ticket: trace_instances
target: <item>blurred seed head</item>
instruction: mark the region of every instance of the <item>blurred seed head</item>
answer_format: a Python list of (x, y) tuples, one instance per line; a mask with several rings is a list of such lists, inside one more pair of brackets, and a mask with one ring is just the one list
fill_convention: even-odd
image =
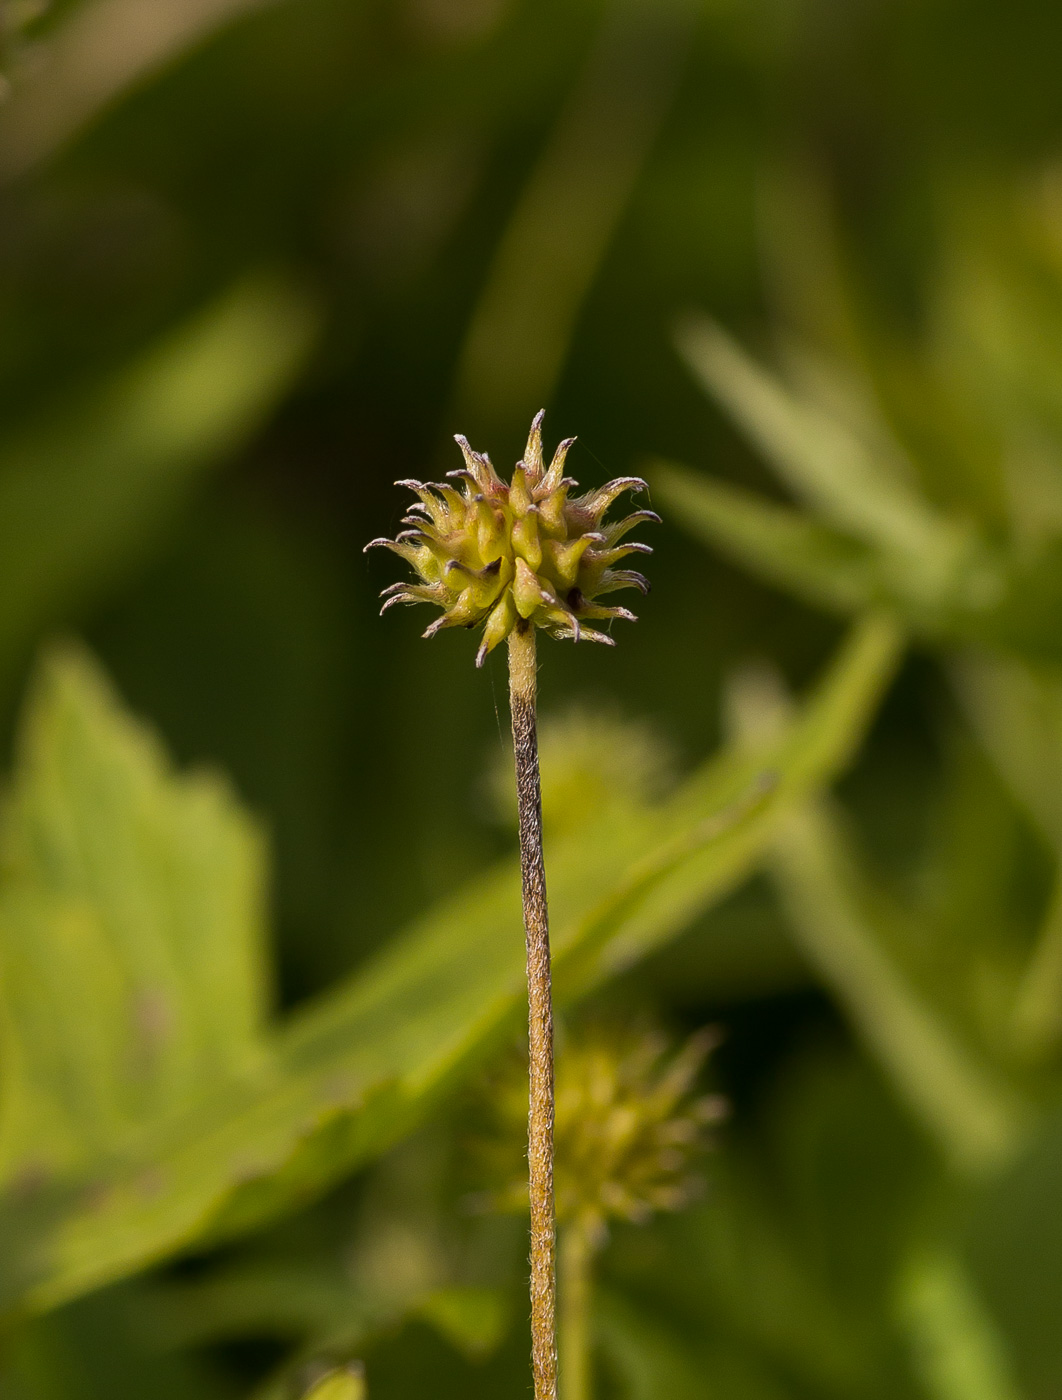
[[(657, 1212), (681, 1210), (698, 1192), (702, 1181), (694, 1166), (709, 1144), (709, 1129), (727, 1114), (722, 1097), (698, 1093), (697, 1078), (718, 1037), (713, 1029), (703, 1029), (678, 1047), (659, 1030), (621, 1028), (597, 1025), (563, 1041), (556, 1063), (554, 1180), (558, 1224), (577, 1219), (602, 1236), (610, 1220), (644, 1222)], [(527, 1124), (526, 1080), (514, 1077), (499, 1084), (496, 1107), (505, 1137), (515, 1143)], [(527, 1209), (527, 1184), (525, 1175), (514, 1176), (491, 1198), (495, 1209)]]
[(395, 584), (384, 590), (383, 612), (396, 603), (429, 602), (444, 610), (423, 634), (429, 638), (443, 628), (484, 626), (477, 665), (524, 620), (554, 637), (614, 644), (610, 636), (585, 624), (592, 621), (635, 620), (628, 608), (599, 604), (598, 598), (632, 586), (647, 593), (649, 584), (641, 573), (616, 566), (630, 553), (650, 554), (649, 546), (624, 540), (630, 530), (644, 521), (659, 521), (654, 511), (643, 510), (608, 525), (603, 517), (622, 492), (647, 490), (640, 478), (620, 478), (575, 498), (569, 494), (578, 483), (563, 474), (566, 455), (575, 439), (561, 442), (547, 470), (543, 461), (540, 412), (533, 422), (524, 455), (508, 484), (497, 475), (488, 457), (474, 452), (463, 437), (456, 438), (466, 462), (446, 483), (398, 482), (420, 497), (403, 521), (407, 527), (393, 540), (380, 537), (366, 546), (388, 548), (411, 564), (419, 581)]

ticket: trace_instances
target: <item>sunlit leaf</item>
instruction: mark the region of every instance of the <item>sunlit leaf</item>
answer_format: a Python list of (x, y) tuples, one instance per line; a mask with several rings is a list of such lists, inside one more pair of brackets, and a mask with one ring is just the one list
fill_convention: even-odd
[(132, 1133), (197, 1101), (210, 1080), (246, 1069), (256, 1059), (265, 1009), (264, 864), (260, 835), (218, 778), (207, 774), (176, 778), (152, 735), (123, 713), (89, 658), (74, 649), (53, 650), (39, 673), (19, 751), (17, 782), (10, 796), (2, 838), (3, 879), (0, 890), (0, 1178), (11, 1185), (87, 1166), (119, 1147)]

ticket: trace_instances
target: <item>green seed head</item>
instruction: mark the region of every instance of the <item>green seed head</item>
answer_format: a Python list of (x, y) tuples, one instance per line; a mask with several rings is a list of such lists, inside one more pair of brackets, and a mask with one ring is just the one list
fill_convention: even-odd
[[(555, 1180), (557, 1221), (562, 1224), (578, 1219), (601, 1232), (611, 1218), (641, 1222), (657, 1212), (678, 1210), (694, 1196), (700, 1184), (693, 1161), (708, 1143), (708, 1129), (725, 1115), (725, 1104), (717, 1095), (698, 1095), (695, 1080), (716, 1039), (711, 1030), (701, 1031), (677, 1049), (657, 1031), (598, 1027), (563, 1042), (557, 1061), (555, 1115)], [(526, 1088), (519, 1077), (504, 1080), (496, 1089), (495, 1110), (503, 1126), (497, 1155), (504, 1158), (508, 1144), (519, 1141), (520, 1126), (526, 1115)], [(527, 1185), (522, 1174), (516, 1175), (492, 1198), (496, 1209), (526, 1209)]]
[(608, 635), (584, 624), (590, 621), (635, 618), (627, 608), (600, 605), (598, 598), (630, 586), (648, 592), (648, 583), (640, 573), (615, 566), (628, 554), (652, 552), (645, 544), (623, 542), (627, 533), (640, 522), (660, 520), (654, 512), (644, 509), (610, 525), (603, 522), (610, 505), (626, 490), (645, 491), (646, 485), (640, 478), (619, 478), (598, 489), (572, 499), (576, 482), (562, 473), (572, 438), (560, 444), (547, 470), (543, 462), (540, 412), (533, 422), (524, 455), (508, 484), (497, 475), (488, 457), (474, 452), (462, 436), (456, 438), (466, 463), (447, 483), (398, 482), (420, 497), (403, 522), (408, 527), (394, 539), (376, 539), (365, 548), (386, 547), (406, 560), (418, 575), (417, 581), (397, 583), (384, 590), (384, 610), (397, 603), (431, 602), (444, 610), (423, 634), (428, 638), (445, 627), (484, 627), (476, 665), (523, 620), (555, 637), (614, 644)]

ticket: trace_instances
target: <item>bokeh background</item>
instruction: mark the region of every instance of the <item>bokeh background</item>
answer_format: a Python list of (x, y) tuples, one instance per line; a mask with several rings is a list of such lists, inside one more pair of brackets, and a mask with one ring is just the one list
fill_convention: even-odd
[[(569, 467), (584, 485), (644, 473), (665, 524), (653, 528), (652, 591), (614, 650), (542, 644), (541, 705), (562, 762), (574, 747), (616, 787), (646, 778), (655, 798), (745, 726), (766, 723), (821, 675), (857, 612), (885, 607), (911, 640), (831, 800), (791, 826), (725, 898), (693, 910), (645, 960), (597, 988), (593, 1006), (682, 1034), (710, 1022), (726, 1033), (705, 1081), (731, 1101), (690, 1213), (616, 1231), (602, 1259), (596, 1382), (601, 1395), (765, 1400), (905, 1396), (942, 1400), (1047, 1400), (1062, 1393), (1059, 1133), (1051, 1134), (1062, 1002), (1056, 881), (1062, 772), (1062, 563), (1062, 10), (1037, 0), (267, 0), (4, 0), (0, 180), (0, 695), (10, 768), (29, 678), (50, 639), (76, 634), (178, 763), (220, 769), (268, 833), (271, 999), (279, 1016), (340, 985), (413, 923), (513, 851), (498, 775), (507, 761), (504, 656), (477, 673), (467, 633), (420, 642), (420, 611), (375, 612), (397, 561), (362, 545), (400, 527), (400, 478), (434, 479), (458, 463), (455, 431), (508, 467), (542, 406), (548, 443), (578, 434)], [(26, 1319), (17, 1298), (0, 1341), (0, 1394), (26, 1400), (296, 1394), (315, 1356), (365, 1359), (371, 1397), (527, 1394), (519, 1222), (485, 1222), (465, 1210), (472, 1071), (377, 1164), (333, 1176), (233, 1242), (158, 1251), (121, 1282)]]

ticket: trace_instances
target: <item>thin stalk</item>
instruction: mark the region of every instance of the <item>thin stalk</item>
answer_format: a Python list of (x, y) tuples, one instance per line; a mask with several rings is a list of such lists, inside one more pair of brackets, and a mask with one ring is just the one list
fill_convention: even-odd
[(590, 1400), (592, 1392), (591, 1369), (591, 1309), (592, 1267), (597, 1245), (597, 1234), (594, 1221), (584, 1216), (578, 1216), (562, 1229), (560, 1251), (560, 1400)]
[(526, 623), (509, 634), (510, 695), (518, 801), (524, 920), (527, 949), (529, 1012), (529, 1088), (530, 1288), (534, 1400), (557, 1400), (557, 1362), (555, 1332), (555, 1230), (553, 1172), (554, 1083), (550, 947), (542, 833), (540, 780), (536, 725), (536, 653), (534, 628)]

